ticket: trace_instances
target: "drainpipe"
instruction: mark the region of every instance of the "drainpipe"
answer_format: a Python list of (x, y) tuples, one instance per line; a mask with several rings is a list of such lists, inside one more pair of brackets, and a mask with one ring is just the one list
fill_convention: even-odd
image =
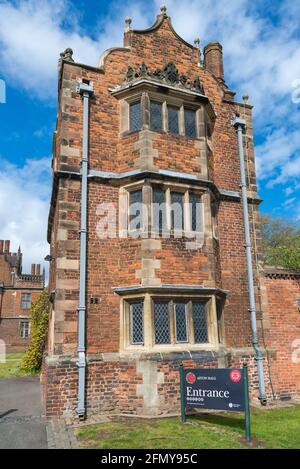
[(89, 112), (89, 99), (93, 92), (93, 87), (89, 84), (82, 82), (77, 85), (77, 92), (83, 97), (83, 127), (81, 173), (81, 221), (79, 235), (80, 233), (80, 267), (79, 290), (78, 323), (78, 374), (78, 395), (77, 414), (80, 419), (84, 419), (86, 411), (85, 404), (85, 389), (86, 359), (85, 329), (86, 311), (86, 261), (87, 239), (87, 206), (88, 172), (88, 134)]
[(232, 125), (237, 129), (240, 164), (241, 180), (242, 199), (245, 234), (245, 244), (247, 261), (249, 296), (249, 310), (251, 314), (252, 342), (256, 355), (258, 373), (259, 389), (259, 399), (262, 405), (266, 405), (266, 399), (263, 364), (263, 357), (259, 345), (257, 330), (256, 310), (254, 289), (254, 285), (252, 263), (251, 243), (249, 221), (248, 209), (247, 192), (245, 172), (243, 141), (243, 131), (246, 127), (246, 121), (238, 116), (235, 116), (232, 121)]

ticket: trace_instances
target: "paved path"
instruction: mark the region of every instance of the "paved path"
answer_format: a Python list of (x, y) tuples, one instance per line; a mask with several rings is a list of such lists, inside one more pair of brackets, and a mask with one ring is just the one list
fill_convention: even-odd
[(9, 378), (0, 378), (0, 449), (8, 448), (11, 449), (32, 448), (34, 449), (47, 448), (46, 422), (42, 416), (40, 385), (38, 377), (13, 377)]

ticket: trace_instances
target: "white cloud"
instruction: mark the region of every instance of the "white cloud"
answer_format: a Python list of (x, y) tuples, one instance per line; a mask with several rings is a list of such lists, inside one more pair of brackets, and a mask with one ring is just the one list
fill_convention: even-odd
[(46, 234), (47, 220), (49, 209), (49, 200), (51, 184), (50, 170), (51, 166), (51, 159), (46, 157), (38, 160), (27, 160), (23, 167), (19, 168), (5, 160), (0, 159), (0, 239), (11, 239), (11, 250), (16, 251), (20, 244), (23, 254), (23, 269), (25, 273), (30, 272), (30, 263), (42, 263), (45, 256), (49, 251), (49, 247), (46, 241)]

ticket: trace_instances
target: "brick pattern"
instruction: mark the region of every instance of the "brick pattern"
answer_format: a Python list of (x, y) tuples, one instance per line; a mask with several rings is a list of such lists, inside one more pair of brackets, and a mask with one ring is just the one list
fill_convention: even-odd
[[(188, 45), (175, 35), (168, 18), (160, 19), (159, 27), (145, 33), (126, 31), (124, 39), (125, 50), (116, 49), (107, 54), (100, 69), (68, 62), (63, 62), (59, 80), (58, 117), (53, 159), (54, 181), (49, 221), (48, 239), (51, 247), (50, 290), (55, 293), (50, 322), (48, 355), (43, 377), (47, 411), (49, 415), (74, 414), (77, 389), (77, 369), (76, 364), (79, 261), (80, 189), (80, 167), (82, 139), (82, 99), (76, 92), (76, 84), (83, 79), (93, 83), (95, 95), (90, 102), (89, 141), (89, 168), (96, 171), (120, 173), (135, 169), (158, 171), (162, 169), (181, 172), (212, 181), (218, 189), (240, 192), (240, 169), (236, 132), (231, 123), (232, 115), (237, 112), (247, 121), (247, 132), (244, 138), (252, 241), (257, 250), (253, 252), (258, 322), (268, 326), (263, 330), (266, 341), (270, 345), (266, 289), (262, 275), (260, 231), (258, 216), (258, 198), (256, 184), (253, 141), (252, 106), (233, 102), (234, 94), (224, 85), (222, 55), (219, 45), (206, 50), (206, 67), (199, 67), (199, 50)], [(192, 250), (186, 248), (185, 240), (179, 239), (162, 240), (150, 249), (142, 239), (110, 237), (104, 239), (99, 237), (103, 215), (99, 211), (99, 205), (105, 202), (111, 205), (118, 221), (120, 186), (126, 183), (89, 178), (88, 203), (87, 283), (86, 339), (89, 361), (87, 369), (87, 399), (88, 412), (103, 412), (138, 413), (145, 410), (146, 382), (152, 372), (136, 365), (134, 359), (108, 361), (92, 359), (95, 354), (118, 354), (120, 345), (120, 298), (112, 292), (112, 287), (126, 287), (150, 283), (161, 284), (198, 285), (219, 288), (228, 292), (223, 312), (224, 342), (228, 350), (241, 349), (249, 350), (242, 357), (233, 353), (227, 357), (227, 363), (238, 367), (245, 358), (250, 362), (252, 388), (257, 390), (255, 362), (251, 353), (251, 327), (248, 306), (248, 290), (242, 207), (240, 200), (227, 197), (219, 197), (215, 190), (205, 188), (208, 203), (206, 207), (207, 232), (202, 247)], [(195, 140), (147, 130), (124, 134), (120, 133), (121, 107), (117, 98), (111, 95), (109, 90), (123, 84), (128, 65), (136, 69), (144, 61), (150, 70), (163, 67), (172, 60), (181, 74), (194, 78), (199, 77), (216, 115), (212, 136), (208, 139)], [(157, 364), (158, 373), (163, 373), (163, 382), (157, 381), (158, 396), (156, 408), (158, 412), (175, 408), (178, 402), (177, 360)], [(218, 239), (212, 236), (210, 205), (214, 199), (217, 209)], [(57, 171), (73, 172), (69, 177), (59, 177)], [(90, 304), (90, 297), (99, 297), (99, 304)], [(60, 357), (58, 365), (50, 361), (55, 355)], [(205, 360), (194, 364), (201, 366), (207, 364)], [(218, 366), (216, 361), (208, 366)], [(127, 177), (126, 184), (133, 181)], [(269, 396), (271, 391), (267, 381)]]

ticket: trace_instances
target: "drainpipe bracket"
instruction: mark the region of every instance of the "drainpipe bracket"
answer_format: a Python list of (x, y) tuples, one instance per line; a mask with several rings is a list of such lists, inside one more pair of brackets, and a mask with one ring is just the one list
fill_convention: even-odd
[(241, 118), (238, 116), (234, 116), (231, 121), (231, 124), (236, 128), (240, 127), (245, 128), (246, 126), (246, 120)]
[(82, 95), (86, 94), (90, 95), (90, 96), (94, 94), (93, 86), (92, 84), (88, 84), (83, 82), (81, 82), (77, 84), (76, 89), (77, 93)]

